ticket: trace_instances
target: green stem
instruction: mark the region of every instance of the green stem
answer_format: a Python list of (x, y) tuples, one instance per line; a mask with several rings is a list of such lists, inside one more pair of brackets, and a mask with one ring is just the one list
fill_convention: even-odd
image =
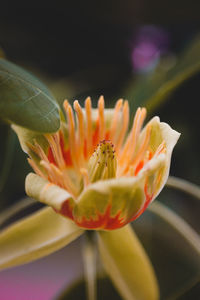
[(171, 176), (170, 176), (166, 184), (169, 187), (177, 189), (182, 191), (200, 200), (200, 188), (198, 186), (183, 179)]
[(85, 280), (86, 282), (87, 298), (89, 300), (95, 300), (97, 299), (96, 292), (96, 250), (94, 240), (94, 233), (88, 231), (86, 234), (82, 251), (83, 255), (84, 269)]

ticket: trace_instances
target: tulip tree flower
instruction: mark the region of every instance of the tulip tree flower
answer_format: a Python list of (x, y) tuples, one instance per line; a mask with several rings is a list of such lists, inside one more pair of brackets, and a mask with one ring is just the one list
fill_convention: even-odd
[[(64, 103), (65, 118), (61, 112), (61, 126), (58, 132), (45, 134), (33, 132), (16, 125), (12, 126), (18, 135), (22, 148), (29, 156), (28, 160), (35, 173), (31, 173), (27, 176), (25, 185), (27, 194), (50, 207), (23, 220), (4, 231), (0, 236), (0, 246), (5, 247), (3, 262), (0, 266), (7, 267), (30, 261), (48, 254), (62, 247), (83, 233), (83, 230), (96, 230), (98, 234), (98, 243), (101, 255), (105, 268), (118, 288), (124, 299), (158, 299), (158, 290), (153, 270), (149, 261), (142, 247), (128, 224), (138, 218), (161, 191), (168, 177), (172, 151), (179, 137), (178, 133), (165, 123), (160, 122), (158, 116), (151, 119), (144, 128), (143, 125), (146, 115), (146, 108), (138, 108), (129, 133), (129, 107), (128, 102), (121, 99), (117, 101), (114, 109), (104, 109), (104, 98), (100, 96), (97, 109), (92, 108), (91, 99), (86, 98), (84, 110), (80, 106), (78, 101), (74, 101), (73, 106), (75, 113), (66, 99)], [(23, 244), (17, 244), (17, 240), (14, 236), (19, 230), (25, 249), (28, 245), (26, 238), (30, 231), (36, 242), (25, 255), (23, 251)], [(14, 237), (18, 254), (9, 256), (4, 239), (12, 245)], [(50, 231), (44, 229), (45, 225), (49, 226)], [(41, 227), (41, 232), (36, 232)]]

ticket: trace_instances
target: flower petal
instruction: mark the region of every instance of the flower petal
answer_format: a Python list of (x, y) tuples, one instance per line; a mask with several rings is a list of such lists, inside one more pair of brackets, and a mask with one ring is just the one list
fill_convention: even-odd
[[(161, 122), (160, 121), (159, 117), (154, 117), (147, 125), (151, 124), (151, 135), (149, 145), (153, 152), (155, 152), (161, 143), (164, 141), (166, 146), (165, 159), (164, 165), (162, 169), (161, 167), (159, 171), (159, 174), (156, 175), (160, 177), (158, 181), (151, 200), (152, 202), (160, 192), (165, 184), (167, 180), (169, 173), (171, 159), (172, 151), (180, 136), (180, 133), (179, 133), (171, 128), (167, 123)], [(143, 131), (141, 135), (141, 140), (147, 128), (147, 126), (146, 126)], [(147, 163), (145, 169), (149, 168), (148, 167), (148, 163)]]
[(89, 186), (79, 197), (76, 202), (76, 205), (74, 209), (74, 219), (77, 224), (82, 227), (90, 229), (97, 229), (101, 228), (110, 229), (115, 229), (120, 227), (126, 224), (131, 220), (133, 216), (137, 214), (143, 206), (145, 201), (144, 184), (144, 177), (140, 178), (126, 178), (114, 179), (99, 181)]
[(165, 155), (163, 154), (156, 158), (153, 158), (142, 170), (136, 177), (124, 177), (106, 180), (98, 181), (90, 185), (84, 190), (76, 201), (76, 204), (74, 208), (74, 220), (80, 227), (91, 229), (116, 229), (121, 227), (134, 220), (144, 211), (146, 203), (149, 203), (151, 199), (147, 193), (147, 182), (151, 180), (163, 167), (165, 162)]
[[(50, 206), (56, 210), (56, 211), (60, 211), (62, 210), (64, 205), (66, 210), (66, 203), (68, 203), (72, 210), (74, 205), (74, 201), (70, 194), (64, 189), (63, 189), (56, 185), (51, 183), (45, 179), (33, 173), (29, 173), (26, 178), (25, 186), (26, 192), (29, 196), (36, 199), (41, 202)], [(70, 211), (70, 216), (67, 217), (71, 217), (71, 213)]]
[(138, 239), (129, 225), (114, 231), (98, 231), (98, 244), (101, 256), (105, 269), (123, 298), (127, 300), (139, 299), (148, 300), (155, 300), (159, 298), (158, 286), (152, 266), (144, 250)]
[(44, 208), (30, 216), (12, 225), (0, 233), (0, 269), (15, 266), (33, 261), (34, 260), (40, 258), (60, 249), (68, 244), (82, 234), (84, 232), (71, 221), (64, 218), (55, 213), (51, 208)]
[(16, 133), (19, 139), (20, 143), (22, 149), (25, 153), (32, 154), (32, 152), (28, 146), (28, 143), (33, 144), (35, 139), (38, 142), (43, 149), (44, 151), (48, 146), (48, 144), (42, 133), (32, 131), (23, 127), (16, 125), (12, 124), (12, 128)]

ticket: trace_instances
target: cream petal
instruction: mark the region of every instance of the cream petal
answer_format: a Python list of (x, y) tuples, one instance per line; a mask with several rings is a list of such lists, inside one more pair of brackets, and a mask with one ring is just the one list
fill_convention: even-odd
[(159, 297), (159, 289), (154, 271), (150, 261), (146, 253), (134, 232), (129, 225), (117, 230), (106, 232), (98, 231), (98, 244), (102, 261), (106, 271), (123, 298), (127, 300), (139, 299), (148, 300), (157, 300)]
[[(159, 117), (155, 116), (157, 117), (152, 118), (147, 125), (151, 124), (152, 131), (152, 135), (150, 139), (150, 147), (155, 151), (158, 146), (164, 141), (165, 141), (166, 147), (165, 158), (165, 162), (162, 170), (161, 171), (161, 177), (160, 182), (156, 190), (152, 199), (153, 200), (159, 194), (166, 182), (169, 175), (170, 164), (171, 162), (171, 157), (173, 149), (177, 142), (180, 136), (180, 133), (172, 129), (167, 123), (161, 122), (160, 121)], [(143, 134), (145, 133), (146, 127), (145, 127), (142, 133)], [(148, 163), (147, 166), (148, 168)]]
[(12, 225), (0, 232), (0, 269), (3, 269), (27, 263), (48, 255), (62, 248), (71, 242), (84, 232), (71, 221), (64, 218), (57, 214), (50, 208), (44, 208), (30, 216), (23, 219)]
[(29, 173), (26, 178), (25, 185), (26, 193), (31, 197), (36, 199), (41, 202), (50, 206), (59, 211), (62, 207), (63, 203), (67, 200), (71, 202), (73, 202), (74, 201), (69, 193), (64, 189), (63, 189), (56, 185), (51, 183), (48, 181), (33, 173)]

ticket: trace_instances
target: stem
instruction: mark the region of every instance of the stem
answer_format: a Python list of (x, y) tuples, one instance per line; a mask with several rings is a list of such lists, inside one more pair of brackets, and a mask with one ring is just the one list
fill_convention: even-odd
[(182, 191), (200, 200), (200, 188), (196, 185), (187, 181), (188, 180), (181, 179), (176, 177), (170, 176), (166, 184), (169, 187), (177, 189)]
[(86, 283), (87, 297), (88, 300), (95, 300), (97, 299), (96, 290), (96, 250), (94, 242), (94, 233), (87, 230), (82, 252), (83, 253), (84, 271), (85, 279)]

